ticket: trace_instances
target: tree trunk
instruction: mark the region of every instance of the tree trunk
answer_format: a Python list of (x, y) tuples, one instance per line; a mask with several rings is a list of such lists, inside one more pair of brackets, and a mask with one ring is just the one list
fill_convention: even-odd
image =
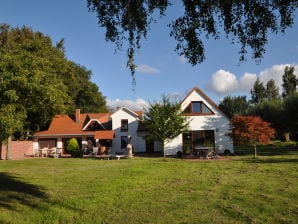
[(11, 148), (12, 140), (12, 136), (9, 136), (7, 140), (6, 153), (6, 160), (10, 160), (11, 158), (11, 154), (10, 156), (11, 152)]
[(2, 160), (2, 141), (0, 139), (0, 160)]
[(164, 144), (164, 142), (162, 142), (162, 146), (163, 156), (164, 160), (166, 160), (166, 154)]
[(290, 140), (290, 133), (288, 132), (284, 133), (283, 132), (285, 142), (289, 142)]
[(258, 157), (257, 156), (257, 149), (255, 144), (254, 146), (254, 158)]

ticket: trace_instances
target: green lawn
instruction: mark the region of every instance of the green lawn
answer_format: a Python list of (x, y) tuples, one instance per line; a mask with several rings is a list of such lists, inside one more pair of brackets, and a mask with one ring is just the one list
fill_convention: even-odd
[(227, 160), (213, 160), (195, 161), (175, 159), (169, 159), (165, 162), (160, 158), (146, 158), (136, 157), (132, 159), (122, 160), (70, 159), (32, 159), (20, 161), (0, 161), (0, 223), (98, 223), (265, 223), (297, 223), (298, 217), (298, 149), (290, 149), (281, 153), (264, 153), (255, 160), (250, 155), (232, 156)]

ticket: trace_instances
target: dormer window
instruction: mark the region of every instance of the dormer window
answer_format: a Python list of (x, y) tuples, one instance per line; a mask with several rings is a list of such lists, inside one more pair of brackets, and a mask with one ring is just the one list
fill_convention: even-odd
[(124, 131), (122, 132), (127, 131), (128, 131), (128, 120), (126, 119), (122, 119), (121, 122), (121, 131)]
[(184, 113), (187, 114), (215, 114), (201, 101), (193, 101), (185, 108)]

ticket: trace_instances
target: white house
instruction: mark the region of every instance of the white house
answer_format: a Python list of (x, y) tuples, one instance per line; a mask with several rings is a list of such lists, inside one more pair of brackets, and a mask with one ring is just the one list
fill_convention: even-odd
[(181, 109), (183, 111), (183, 115), (187, 117), (189, 121), (190, 130), (180, 135), (165, 145), (165, 150), (167, 155), (175, 155), (179, 151), (183, 152), (192, 151), (200, 148), (209, 147), (213, 147), (219, 149), (219, 152), (222, 153), (226, 152), (233, 153), (233, 145), (229, 137), (225, 135), (229, 132), (229, 120), (227, 116), (221, 111), (213, 101), (198, 88), (194, 87), (187, 95), (182, 102)]
[[(102, 146), (110, 149), (113, 153), (126, 154), (126, 145), (130, 140), (133, 147), (134, 153), (151, 153), (161, 151), (161, 143), (150, 141), (143, 139), (147, 132), (142, 125), (141, 120), (143, 112), (139, 111), (133, 111), (125, 107), (123, 107), (112, 113), (86, 113), (82, 114), (78, 108), (74, 116), (68, 115), (56, 115), (53, 119), (48, 130), (35, 133), (34, 138), (33, 150), (38, 148), (47, 147), (49, 148), (54, 147), (65, 149), (67, 142), (70, 138), (76, 138), (81, 148), (86, 148), (90, 143), (92, 147)], [(220, 110), (215, 103), (204, 94), (199, 88), (195, 87), (191, 91), (182, 102), (182, 106), (183, 116), (187, 117), (189, 121), (190, 127), (189, 131), (181, 134), (176, 138), (172, 140), (165, 145), (166, 155), (176, 155), (178, 151), (186, 153), (205, 147), (218, 148), (223, 152), (226, 150), (233, 153), (233, 145), (230, 140), (226, 135), (229, 130), (229, 120)]]

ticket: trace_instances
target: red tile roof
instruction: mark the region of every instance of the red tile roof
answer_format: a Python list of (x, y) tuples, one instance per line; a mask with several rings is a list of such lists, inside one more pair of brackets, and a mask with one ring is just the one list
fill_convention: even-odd
[[(83, 130), (83, 126), (85, 123), (86, 118), (89, 117), (89, 119), (96, 119), (103, 123), (107, 122), (109, 119), (109, 113), (100, 113), (96, 114), (80, 114), (80, 122), (77, 123), (77, 122), (68, 115), (57, 115), (53, 118), (48, 130), (35, 133), (34, 136), (48, 136), (46, 137), (61, 135), (94, 135), (96, 131), (85, 131)], [(110, 135), (107, 135), (105, 132), (104, 136), (108, 136), (109, 138), (107, 139), (110, 139)], [(100, 138), (103, 139), (105, 138)]]
[(115, 134), (113, 130), (103, 130), (99, 131), (96, 131), (95, 134), (94, 138), (97, 139), (113, 139)]

